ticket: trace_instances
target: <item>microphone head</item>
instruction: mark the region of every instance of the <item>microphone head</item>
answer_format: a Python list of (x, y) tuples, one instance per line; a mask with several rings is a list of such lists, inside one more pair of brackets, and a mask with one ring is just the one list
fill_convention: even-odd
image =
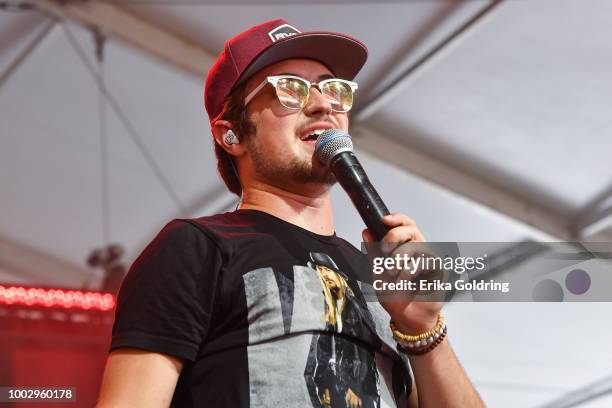
[(347, 132), (337, 129), (327, 129), (318, 136), (315, 146), (315, 153), (318, 159), (323, 165), (328, 166), (336, 155), (346, 151), (353, 152), (353, 146), (351, 137)]

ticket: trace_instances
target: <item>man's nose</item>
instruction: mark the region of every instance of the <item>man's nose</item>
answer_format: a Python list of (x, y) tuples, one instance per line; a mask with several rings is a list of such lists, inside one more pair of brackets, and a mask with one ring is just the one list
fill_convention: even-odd
[(330, 115), (332, 111), (332, 106), (330, 102), (325, 97), (317, 87), (313, 86), (309, 92), (309, 97), (304, 109), (305, 114), (309, 116)]

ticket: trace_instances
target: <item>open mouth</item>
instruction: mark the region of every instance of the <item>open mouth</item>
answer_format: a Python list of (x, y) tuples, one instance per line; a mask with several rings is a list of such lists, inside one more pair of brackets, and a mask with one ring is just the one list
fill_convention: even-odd
[(319, 135), (325, 131), (327, 129), (317, 129), (302, 137), (301, 140), (308, 143), (315, 143)]
[(318, 137), (319, 136), (315, 134), (311, 134), (306, 137), (302, 139), (301, 140), (308, 143), (315, 143)]

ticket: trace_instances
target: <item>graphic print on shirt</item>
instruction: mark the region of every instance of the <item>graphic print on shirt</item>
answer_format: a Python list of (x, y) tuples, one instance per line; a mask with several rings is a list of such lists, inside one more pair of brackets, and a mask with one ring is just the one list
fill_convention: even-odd
[[(314, 407), (336, 407), (363, 408), (380, 406), (380, 397), (374, 352), (347, 340), (342, 336), (332, 336), (315, 333), (313, 337), (304, 375)], [(343, 333), (345, 326), (348, 332), (356, 330), (355, 325), (363, 326), (359, 312), (359, 304), (345, 276), (328, 255), (321, 253), (310, 253), (311, 261), (308, 266), (317, 273), (321, 283), (325, 305), (324, 319), (327, 331)]]
[[(253, 270), (243, 275), (247, 307), (248, 329), (248, 356), (250, 403), (252, 407), (284, 406), (291, 407), (313, 406), (318, 408), (337, 407), (385, 408), (405, 405), (406, 386), (409, 382), (407, 369), (399, 358), (392, 358), (388, 347), (381, 353), (382, 335), (376, 329), (388, 327), (388, 316), (380, 306), (367, 304), (356, 281), (349, 279), (328, 255), (321, 253), (310, 253), (311, 261), (304, 265), (294, 265), (285, 269), (268, 267)], [(277, 387), (283, 383), (282, 391)]]

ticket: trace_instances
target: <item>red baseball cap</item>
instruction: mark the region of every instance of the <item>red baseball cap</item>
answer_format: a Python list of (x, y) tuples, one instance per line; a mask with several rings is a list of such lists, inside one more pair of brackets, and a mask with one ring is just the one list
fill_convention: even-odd
[(304, 58), (316, 60), (327, 66), (338, 77), (352, 81), (367, 60), (367, 48), (362, 42), (350, 36), (341, 33), (317, 31), (303, 32), (283, 19), (276, 19), (255, 26), (226, 41), (224, 49), (210, 70), (207, 77), (204, 92), (205, 106), (212, 124), (221, 112), (224, 103), (233, 88), (246, 80), (259, 70), (273, 63), (292, 58)]

